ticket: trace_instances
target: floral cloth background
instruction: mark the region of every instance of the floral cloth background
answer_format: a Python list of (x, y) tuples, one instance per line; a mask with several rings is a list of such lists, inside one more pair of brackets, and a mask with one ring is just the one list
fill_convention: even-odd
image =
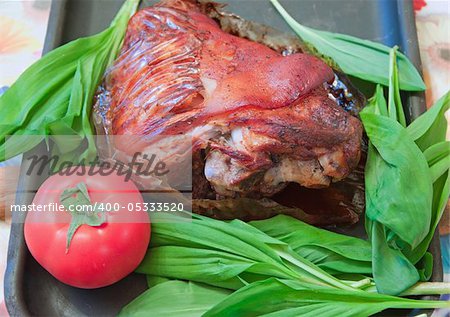
[[(0, 0), (0, 94), (29, 66), (41, 56), (46, 30), (51, 0)], [(450, 88), (450, 0), (414, 0), (419, 40), (425, 80), (428, 88), (427, 93), (427, 103), (429, 107)], [(3, 283), (9, 234), (9, 226), (7, 222), (1, 220), (4, 214), (1, 205), (4, 181), (0, 179), (0, 316), (8, 316), (4, 304)], [(447, 281), (450, 281), (450, 220), (448, 209), (440, 226), (444, 265)], [(438, 316), (450, 316), (450, 312), (439, 311), (434, 314)], [(4, 178), (4, 173), (0, 164), (0, 178)], [(448, 138), (450, 140), (450, 128)]]
[(50, 5), (50, 1), (29, 1), (7, 0), (0, 0), (0, 86), (12, 84), (19, 75), (30, 65), (41, 56), (42, 49), (46, 31)]
[[(22, 72), (35, 61), (40, 58), (45, 37), (46, 32), (51, 0), (29, 0), (25, 1), (21, 0), (0, 0), (0, 94), (9, 86), (13, 83)], [(0, 316), (7, 316), (6, 308), (3, 301), (4, 297), (3, 281), (6, 264), (6, 259), (9, 236), (9, 226), (6, 222), (1, 220), (5, 214), (0, 200), (0, 314)], [(3, 199), (4, 190), (3, 186), (8, 183), (3, 179), (5, 176), (4, 167), (0, 167), (0, 199)]]

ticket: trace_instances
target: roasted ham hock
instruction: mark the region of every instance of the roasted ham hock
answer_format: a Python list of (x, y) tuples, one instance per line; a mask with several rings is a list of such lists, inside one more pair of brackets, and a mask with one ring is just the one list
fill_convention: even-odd
[[(107, 72), (96, 97), (94, 120), (98, 133), (108, 135), (128, 135), (143, 136), (139, 144), (112, 142), (108, 145), (129, 156), (138, 148), (149, 146), (165, 150), (167, 162), (175, 169), (186, 149), (186, 135), (191, 139), (192, 154), (194, 211), (223, 219), (239, 218), (247, 220), (265, 218), (281, 212), (300, 218), (310, 223), (322, 225), (355, 222), (361, 204), (362, 176), (355, 169), (360, 161), (363, 129), (357, 114), (364, 102), (362, 95), (352, 87), (348, 79), (319, 58), (312, 55), (298, 38), (287, 36), (268, 27), (246, 21), (237, 16), (223, 12), (221, 6), (205, 1), (171, 0), (138, 11), (130, 21), (121, 54)], [(313, 189), (307, 191), (308, 201), (317, 193), (320, 199), (336, 200), (336, 208), (327, 212), (318, 207), (302, 205), (301, 197), (291, 204), (282, 193), (286, 190), (292, 191), (295, 186)], [(353, 172), (350, 183), (344, 180)], [(103, 150), (103, 157), (109, 152)]]

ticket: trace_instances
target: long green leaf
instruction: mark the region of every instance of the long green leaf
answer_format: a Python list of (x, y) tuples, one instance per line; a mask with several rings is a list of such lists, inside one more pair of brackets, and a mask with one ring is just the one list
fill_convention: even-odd
[[(227, 253), (213, 250), (192, 248), (175, 246), (164, 246), (162, 247), (151, 248), (148, 254), (138, 268), (137, 272), (165, 278), (187, 280), (205, 283), (214, 286), (235, 290), (240, 288), (246, 285), (237, 277), (258, 264), (258, 262), (247, 259)], [(282, 276), (289, 279), (289, 274), (283, 274), (279, 270), (277, 276)], [(276, 271), (272, 269), (271, 272)]]
[(396, 45), (390, 52), (389, 80), (389, 92), (388, 107), (389, 117), (394, 120), (398, 121), (403, 127), (406, 127), (406, 121), (405, 117), (402, 103), (400, 95), (400, 90), (399, 83), (397, 62), (398, 48)]
[(450, 307), (450, 302), (438, 301), (420, 301), (361, 291), (350, 291), (340, 290), (292, 281), (273, 279), (269, 279), (253, 283), (232, 294), (205, 313), (203, 317), (218, 316), (245, 316), (250, 317), (254, 316), (313, 317), (319, 316), (326, 317), (344, 316), (349, 317), (366, 317), (389, 308), (441, 308)]
[(373, 113), (378, 115), (389, 116), (387, 102), (384, 96), (384, 90), (383, 88), (379, 83), (376, 87), (374, 96), (369, 99), (364, 111), (369, 113)]
[(373, 256), (372, 260), (373, 274), (378, 292), (391, 295), (397, 295), (416, 284), (420, 278), (419, 273), (414, 266), (400, 250), (388, 245), (385, 227), (380, 223), (376, 221), (371, 221), (370, 224), (372, 227), (370, 231), (370, 235), (373, 249)]
[(146, 317), (150, 316), (167, 317), (199, 317), (215, 305), (225, 299), (231, 292), (226, 290), (196, 283), (179, 281), (170, 281), (156, 285), (151, 288), (138, 297), (122, 309), (118, 316), (123, 317), (127, 316), (138, 317)]
[(446, 159), (450, 161), (450, 141), (443, 141), (433, 145), (428, 148), (423, 152), (426, 159), (430, 167), (436, 163), (441, 160)]
[(433, 182), (437, 181), (438, 179), (450, 169), (450, 156), (448, 155), (443, 157), (439, 160), (436, 160), (434, 164), (430, 166), (430, 172)]
[(430, 109), (412, 122), (407, 128), (407, 130), (410, 136), (418, 145), (421, 150), (424, 151), (431, 146), (436, 143), (444, 141), (445, 139), (447, 128), (447, 121), (444, 113), (450, 109), (450, 90), (445, 95), (440, 98)]
[[(360, 39), (347, 35), (316, 30), (302, 25), (293, 19), (281, 5), (277, 0), (271, 0), (272, 3), (291, 28), (306, 42), (312, 45), (323, 55), (333, 60), (344, 73), (360, 78), (364, 80), (389, 86), (389, 58), (390, 48), (384, 45), (366, 40)], [(399, 81), (401, 90), (418, 91), (425, 90), (426, 87), (419, 73), (405, 55), (398, 53)]]
[(344, 235), (338, 234), (322, 229), (316, 228), (291, 217), (283, 215), (279, 215), (270, 219), (250, 222), (250, 224), (272, 237), (276, 238), (288, 244), (297, 253), (306, 259), (317, 265), (329, 273), (335, 274), (340, 273), (350, 273), (371, 274), (371, 267), (372, 251), (370, 243), (364, 240)]
[(407, 247), (404, 251), (405, 253), (412, 263), (417, 263), (426, 253), (433, 238), (435, 231), (437, 228), (441, 219), (450, 195), (450, 172), (447, 172), (438, 179), (433, 185), (433, 198), (432, 217), (432, 221), (428, 233), (426, 237), (420, 244), (420, 245), (413, 249)]

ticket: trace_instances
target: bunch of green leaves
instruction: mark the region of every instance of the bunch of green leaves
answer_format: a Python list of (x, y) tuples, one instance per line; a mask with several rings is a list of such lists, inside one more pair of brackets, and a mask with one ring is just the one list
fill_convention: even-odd
[(154, 286), (123, 308), (118, 316), (164, 316), (177, 317), (222, 316), (308, 316), (334, 317), (338, 316), (359, 317), (368, 316), (389, 308), (444, 308), (450, 306), (448, 302), (414, 300), (362, 291), (345, 291), (296, 281), (272, 278), (252, 283), (235, 292), (198, 283), (181, 281), (168, 281)]
[[(371, 248), (365, 241), (333, 233), (309, 226), (294, 218), (282, 216), (249, 224), (239, 221), (224, 222), (193, 214), (192, 221), (170, 214), (155, 214), (151, 217), (153, 222), (152, 242), (149, 252), (137, 272), (148, 274), (149, 289), (121, 310), (120, 316), (172, 316), (176, 317), (199, 316), (334, 316), (367, 316), (388, 308), (427, 308), (450, 307), (450, 303), (435, 301), (419, 301), (378, 294), (369, 277), (355, 282), (334, 278), (293, 250), (297, 247), (300, 252), (302, 247), (317, 246), (324, 253), (342, 255), (341, 261), (358, 259), (362, 261), (370, 256), (365, 249), (361, 254), (357, 248)], [(449, 291), (449, 285), (429, 286), (414, 288), (413, 294), (434, 293), (445, 293)]]
[[(238, 233), (252, 232), (261, 235), (270, 242), (283, 245), (287, 244), (299, 256), (317, 266), (331, 275), (352, 274), (364, 274), (371, 275), (371, 247), (368, 241), (316, 228), (291, 217), (280, 215), (270, 219), (250, 222), (250, 226), (238, 220), (230, 222), (235, 225), (240, 224), (241, 229)], [(172, 227), (168, 221), (162, 222), (156, 218), (153, 227), (152, 247), (138, 272), (179, 279), (187, 279), (188, 277), (175, 271), (177, 267), (189, 264), (193, 266), (210, 264), (214, 271), (208, 275), (200, 274), (201, 280), (189, 278), (191, 280), (222, 286), (226, 285), (234, 290), (244, 285), (242, 277), (255, 279), (257, 274), (250, 275), (248, 271), (242, 274), (252, 261), (243, 262), (238, 269), (238, 257), (229, 260), (239, 277), (231, 283), (228, 268), (222, 261), (218, 267), (216, 260), (208, 256), (211, 247), (207, 245), (202, 247), (203, 257), (193, 257), (189, 259), (179, 257), (178, 253), (169, 251), (180, 251), (176, 248), (161, 248), (161, 246), (179, 246), (186, 247), (188, 235), (183, 236), (177, 240), (172, 237), (167, 241), (163, 239), (171, 234)], [(191, 231), (193, 227), (189, 224), (183, 223), (176, 227)], [(204, 227), (203, 223), (207, 218), (198, 218), (193, 221)], [(216, 232), (209, 229), (208, 233), (211, 238), (216, 236)], [(280, 275), (285, 278), (289, 275)], [(228, 282), (219, 281), (219, 278)], [(245, 252), (245, 249), (237, 249)], [(264, 276), (272, 276), (268, 273)], [(259, 230), (254, 230), (252, 226)], [(207, 283), (206, 279), (211, 279)]]
[[(450, 190), (449, 170), (450, 158), (450, 143), (445, 141), (447, 123), (443, 114), (450, 106), (449, 93), (439, 100), (435, 106), (407, 127), (399, 90), (424, 90), (425, 86), (418, 72), (405, 55), (380, 44), (346, 35), (315, 30), (297, 23), (276, 0), (270, 0), (277, 10), (291, 27), (311, 48), (311, 53), (317, 54), (333, 67), (340, 69), (347, 74), (371, 82), (389, 86), (388, 100), (386, 100), (381, 86), (377, 86), (375, 94), (361, 115), (367, 135), (371, 141), (366, 169), (366, 228), (373, 247), (372, 260), (372, 273), (380, 292), (397, 295), (420, 280), (429, 280), (432, 268), (432, 257), (427, 250), (443, 212)], [(400, 281), (397, 276), (403, 277)]]
[[(327, 32), (318, 30), (302, 25), (293, 19), (277, 0), (270, 0), (274, 6), (297, 35), (311, 47), (311, 53), (317, 55), (323, 59), (332, 67), (342, 70), (345, 74), (353, 76), (370, 82), (382, 84), (388, 87), (390, 78), (388, 76), (389, 54), (390, 48), (384, 45), (370, 41), (343, 34)], [(399, 75), (399, 85), (402, 90), (415, 91), (425, 90), (426, 87), (419, 73), (405, 55), (398, 53), (398, 60), (400, 72)]]
[[(31, 149), (39, 143), (49, 135), (58, 135), (71, 136), (71, 142), (56, 140), (58, 151), (76, 160), (85, 158), (92, 159), (96, 152), (90, 120), (93, 98), (98, 85), (106, 69), (116, 57), (122, 44), (129, 18), (136, 12), (140, 0), (127, 0), (109, 27), (104, 31), (93, 36), (78, 39), (68, 43), (52, 51), (36, 62), (23, 73), (18, 79), (0, 98), (0, 117), (2, 121), (0, 128), (0, 162)], [(80, 146), (86, 149), (80, 157)], [(40, 136), (27, 138), (23, 135)]]
[(251, 282), (272, 277), (298, 280), (343, 289), (353, 289), (349, 284), (334, 277), (296, 252), (286, 243), (268, 235), (247, 223), (237, 220), (226, 223), (194, 214), (191, 222), (182, 221), (176, 216), (164, 214), (158, 214), (151, 217), (153, 222), (151, 248), (136, 272), (173, 279), (188, 280), (235, 290), (240, 288)]
[(370, 141), (365, 173), (366, 199), (366, 229), (372, 244), (372, 271), (379, 292), (389, 294), (399, 294), (419, 281), (429, 279), (432, 267), (432, 256), (426, 253), (449, 195), (449, 181), (450, 155), (449, 144), (445, 140), (446, 125), (444, 113), (450, 106), (449, 93), (440, 100), (428, 111), (407, 127), (400, 96), (396, 48), (391, 51), (388, 100), (386, 101), (382, 88), (378, 86), (375, 94), (360, 115)]
[(429, 301), (413, 300), (370, 292), (341, 290), (296, 281), (271, 278), (266, 280), (253, 283), (232, 294), (202, 315), (203, 317), (218, 316), (264, 316), (295, 317), (299, 316), (306, 317), (313, 317), (317, 316), (326, 317), (344, 316), (349, 317), (361, 317), (370, 316), (386, 309), (393, 308), (399, 309), (404, 308), (443, 308), (450, 307), (450, 303), (442, 301)]

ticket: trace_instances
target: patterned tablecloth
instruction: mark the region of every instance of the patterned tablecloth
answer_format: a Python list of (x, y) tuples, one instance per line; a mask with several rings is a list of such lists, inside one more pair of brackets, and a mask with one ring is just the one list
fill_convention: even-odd
[[(8, 86), (10, 86), (23, 71), (35, 61), (40, 58), (47, 28), (47, 24), (50, 8), (50, 0), (41, 1), (0, 0), (0, 94)], [(6, 259), (9, 236), (9, 225), (0, 220), (0, 316), (7, 316), (6, 310), (3, 300), (4, 296), (3, 281), (4, 273), (6, 265)], [(0, 201), (0, 205), (3, 198), (4, 188), (7, 184), (4, 180), (4, 171), (0, 168)], [(3, 218), (2, 212), (0, 209), (0, 219)]]
[[(30, 65), (41, 56), (46, 30), (51, 0), (0, 0), (0, 93), (8, 86)], [(432, 104), (450, 88), (450, 0), (414, 0), (419, 40), (425, 80), (427, 85), (427, 102), (428, 106)], [(6, 257), (9, 232), (9, 226), (6, 222), (0, 221), (0, 316), (7, 316), (3, 301), (3, 276), (6, 264)], [(448, 209), (440, 227), (444, 263), (445, 279), (450, 282), (450, 219)], [(6, 182), (0, 179), (0, 204), (4, 187)], [(0, 166), (0, 178), (4, 177)], [(2, 218), (2, 212), (0, 208), (0, 219)], [(441, 312), (440, 316), (447, 315)], [(450, 140), (450, 130), (448, 136)]]

